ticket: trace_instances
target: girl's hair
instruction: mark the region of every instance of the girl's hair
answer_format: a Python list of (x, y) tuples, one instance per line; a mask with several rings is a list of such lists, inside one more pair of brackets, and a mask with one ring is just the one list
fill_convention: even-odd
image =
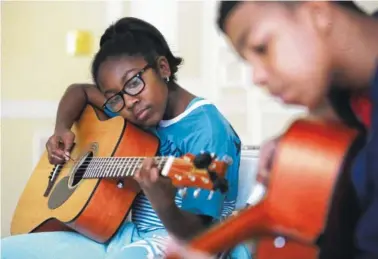
[[(245, 1), (222, 1), (219, 3), (217, 24), (220, 29), (224, 32), (224, 24), (227, 17), (230, 13), (239, 3), (243, 3)], [(365, 11), (358, 6), (354, 1), (332, 1), (332, 0), (329, 2), (336, 4), (354, 11), (364, 15), (368, 15)], [(287, 3), (293, 3), (291, 1)]]
[(156, 66), (155, 61), (160, 56), (164, 56), (168, 61), (171, 72), (170, 80), (176, 80), (176, 72), (178, 71), (178, 67), (182, 62), (182, 58), (173, 55), (164, 37), (156, 27), (140, 19), (132, 17), (126, 17), (119, 20), (114, 24), (107, 28), (100, 40), (100, 48), (94, 58), (92, 65), (92, 75), (94, 82), (98, 85), (97, 77), (99, 68), (102, 63), (109, 58), (125, 56), (136, 57), (136, 56), (143, 57), (147, 63), (155, 67)]

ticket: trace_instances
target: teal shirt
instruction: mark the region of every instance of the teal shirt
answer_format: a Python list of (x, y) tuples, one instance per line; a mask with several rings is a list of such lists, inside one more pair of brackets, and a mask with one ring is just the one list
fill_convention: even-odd
[[(159, 126), (151, 130), (160, 140), (159, 156), (173, 156), (178, 157), (188, 153), (195, 155), (202, 151), (214, 153), (221, 159), (225, 155), (231, 158), (233, 162), (226, 172), (226, 177), (229, 187), (227, 194), (222, 194), (218, 191), (214, 192), (210, 201), (208, 198), (210, 192), (202, 189), (198, 197), (194, 197), (193, 193), (195, 189), (190, 187), (185, 198), (176, 195), (176, 204), (182, 209), (195, 214), (209, 216), (216, 220), (229, 216), (235, 208), (235, 205), (238, 192), (238, 175), (240, 160), (240, 155), (241, 143), (238, 136), (229, 123), (213, 104), (208, 101), (201, 98), (195, 98), (190, 103), (184, 112), (175, 118), (160, 122)], [(144, 194), (139, 194), (133, 205), (133, 222), (137, 225), (140, 230), (151, 230), (164, 227), (157, 216)]]

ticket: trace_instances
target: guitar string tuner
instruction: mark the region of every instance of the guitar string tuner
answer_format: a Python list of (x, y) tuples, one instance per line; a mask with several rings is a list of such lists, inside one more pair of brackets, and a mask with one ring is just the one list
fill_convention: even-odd
[(225, 154), (222, 158), (222, 160), (228, 164), (228, 165), (232, 165), (233, 161), (233, 160), (230, 156), (226, 155)]
[(183, 198), (186, 196), (187, 192), (187, 188), (183, 188), (178, 190), (179, 195)]
[(199, 188), (195, 190), (193, 194), (194, 197), (197, 198), (199, 196), (201, 189)]
[(202, 154), (196, 155), (193, 160), (193, 163), (196, 168), (200, 169), (204, 169), (208, 167), (212, 162), (212, 159), (209, 153), (204, 153)]
[(203, 183), (208, 184), (210, 182), (209, 178), (203, 177), (201, 177), (201, 179)]
[(226, 179), (222, 178), (217, 178), (214, 182), (213, 180), (214, 188), (215, 190), (219, 190), (220, 192), (224, 194), (225, 193), (228, 191), (228, 183)]
[(211, 200), (213, 196), (214, 192), (215, 191), (210, 191), (209, 196), (208, 194), (207, 200)]

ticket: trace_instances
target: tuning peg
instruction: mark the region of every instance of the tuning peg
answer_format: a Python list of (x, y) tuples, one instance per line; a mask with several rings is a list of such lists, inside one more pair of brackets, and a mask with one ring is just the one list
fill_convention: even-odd
[(182, 179), (182, 176), (180, 175), (175, 175), (174, 177), (179, 181), (183, 180)]
[(184, 156), (183, 159), (188, 162), (192, 161), (191, 160), (191, 158), (187, 156)]
[(211, 181), (214, 182), (216, 181), (218, 177), (216, 172), (210, 171), (208, 171), (209, 176)]
[(200, 193), (201, 189), (199, 188), (198, 188), (194, 191), (193, 195), (196, 199)]
[(222, 158), (223, 161), (229, 165), (232, 165), (233, 161), (233, 160), (230, 156), (224, 155)]
[(196, 179), (197, 178), (193, 175), (189, 175), (188, 177), (193, 183)]
[(209, 179), (206, 177), (201, 177), (202, 182), (206, 184), (210, 183), (209, 182)]
[(212, 162), (212, 158), (210, 154), (208, 153), (203, 153), (196, 156), (195, 157), (193, 161), (194, 164), (196, 168), (200, 169), (204, 169), (208, 167), (211, 163)]
[(209, 195), (208, 196), (207, 200), (211, 200), (213, 196), (214, 192), (215, 191), (210, 191)]
[(214, 188), (215, 190), (219, 189), (221, 193), (226, 193), (228, 190), (228, 185), (227, 180), (226, 180), (223, 178), (217, 178), (214, 182), (214, 184), (213, 182)]
[(183, 188), (178, 191), (179, 195), (183, 198), (185, 198), (185, 197), (187, 193), (187, 188)]

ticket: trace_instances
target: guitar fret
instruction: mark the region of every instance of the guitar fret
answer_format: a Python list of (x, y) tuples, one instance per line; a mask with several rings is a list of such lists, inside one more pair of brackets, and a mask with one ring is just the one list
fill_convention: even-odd
[(100, 166), (103, 167), (103, 168), (100, 173), (100, 177), (108, 177), (109, 175), (111, 165), (108, 161), (111, 159), (109, 158), (105, 158), (102, 165)]
[(93, 177), (96, 177), (96, 172), (98, 168), (97, 167), (98, 160), (96, 159), (92, 161), (91, 162), (91, 175), (93, 175)]
[(100, 158), (96, 158), (95, 164), (95, 168), (94, 175), (95, 177), (99, 177), (101, 172), (102, 167), (101, 166), (101, 160)]
[(117, 169), (115, 177), (116, 176), (118, 179), (122, 174), (122, 170), (124, 166), (125, 160), (127, 159), (123, 158), (119, 158), (118, 161)]
[[(133, 176), (135, 173), (141, 166), (145, 158), (146, 157), (93, 157), (89, 162), (83, 175), (84, 178), (119, 178), (124, 177)], [(157, 163), (157, 168), (161, 170), (163, 169), (167, 161), (167, 157), (154, 157), (156, 165)]]
[(92, 161), (94, 160), (90, 160), (89, 164), (87, 166), (85, 171), (83, 175), (84, 178), (88, 176), (92, 173), (93, 169), (92, 166)]
[(126, 177), (132, 175), (131, 172), (132, 166), (135, 162), (135, 157), (130, 157), (132, 158), (129, 158), (128, 162), (125, 167), (124, 175), (122, 176)]
[(122, 176), (122, 172), (124, 167), (124, 164), (127, 163), (126, 160), (127, 162), (127, 158), (122, 158), (118, 159), (120, 160), (118, 167), (118, 170), (116, 176), (118, 178)]
[(93, 173), (94, 169), (93, 164), (93, 159), (91, 159), (84, 174), (84, 177), (86, 177), (90, 178)]
[(93, 176), (95, 177), (99, 177), (101, 172), (101, 160), (100, 158), (96, 158), (94, 166), (95, 170), (93, 172)]
[(117, 158), (116, 161), (116, 169), (114, 173), (114, 177), (119, 177), (119, 173), (121, 170), (123, 162), (123, 158)]
[(122, 162), (118, 176), (119, 177), (124, 177), (125, 175), (125, 170), (127, 169), (127, 165), (129, 162), (129, 158), (124, 158), (123, 157)]
[(115, 170), (115, 166), (116, 164), (114, 159), (109, 159), (109, 162), (108, 162), (110, 165), (109, 174), (108, 176), (112, 178), (114, 177)]
[(131, 175), (132, 177), (135, 173), (140, 167), (144, 159), (144, 157), (137, 157), (135, 162), (131, 167), (130, 177)]
[(88, 164), (86, 172), (85, 171), (84, 175), (87, 174), (87, 170), (88, 171), (88, 175), (95, 175), (95, 171), (96, 167), (95, 166), (96, 160), (91, 159), (89, 162), (89, 164)]
[(109, 173), (109, 177), (113, 178), (114, 177), (115, 169), (116, 169), (115, 167), (116, 163), (115, 159), (110, 159), (109, 162), (110, 166)]
[(132, 168), (132, 166), (135, 162), (135, 158), (133, 157), (131, 158), (130, 158), (126, 166), (124, 175), (125, 177), (128, 176), (133, 175), (131, 174)]

